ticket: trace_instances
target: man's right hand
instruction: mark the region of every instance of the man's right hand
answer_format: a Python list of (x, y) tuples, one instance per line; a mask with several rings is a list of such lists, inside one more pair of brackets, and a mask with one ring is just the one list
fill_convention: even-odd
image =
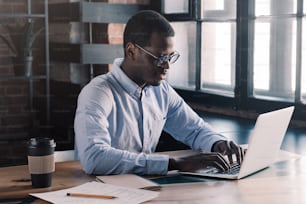
[(168, 170), (191, 171), (195, 171), (209, 166), (214, 167), (220, 170), (221, 171), (225, 171), (230, 169), (230, 165), (228, 161), (223, 157), (221, 153), (213, 152), (209, 153), (199, 153), (195, 155), (177, 158), (170, 158), (169, 161)]

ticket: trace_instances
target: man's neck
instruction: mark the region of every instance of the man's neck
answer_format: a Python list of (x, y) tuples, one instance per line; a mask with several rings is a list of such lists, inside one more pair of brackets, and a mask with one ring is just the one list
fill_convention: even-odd
[(132, 76), (134, 75), (131, 75), (127, 68), (127, 65), (125, 65), (124, 60), (123, 62), (120, 66), (121, 69), (128, 77), (129, 78), (133, 81), (140, 87), (143, 89), (146, 85), (147, 87), (147, 84), (146, 83), (142, 83), (136, 82), (138, 81), (134, 79), (136, 78)]

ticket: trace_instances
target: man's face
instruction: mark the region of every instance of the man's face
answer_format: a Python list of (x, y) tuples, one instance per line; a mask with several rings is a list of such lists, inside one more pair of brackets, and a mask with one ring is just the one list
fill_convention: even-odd
[(157, 33), (153, 33), (151, 39), (151, 45), (143, 47), (138, 47), (138, 52), (137, 59), (135, 62), (137, 67), (138, 85), (143, 84), (155, 86), (159, 85), (166, 77), (167, 72), (169, 68), (169, 64), (168, 62), (161, 64), (163, 65), (158, 65), (157, 61), (154, 57), (149, 54), (151, 54), (157, 57), (173, 53), (173, 37), (163, 37)]

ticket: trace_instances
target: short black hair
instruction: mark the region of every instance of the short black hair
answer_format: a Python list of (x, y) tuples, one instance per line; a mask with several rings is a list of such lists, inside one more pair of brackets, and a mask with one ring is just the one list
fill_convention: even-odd
[(124, 42), (123, 46), (125, 47), (128, 42), (135, 43), (141, 46), (149, 46), (152, 33), (157, 33), (165, 37), (172, 37), (176, 34), (175, 33), (172, 27), (168, 21), (162, 15), (155, 11), (149, 10), (144, 10), (139, 12), (130, 18), (127, 23), (124, 32)]

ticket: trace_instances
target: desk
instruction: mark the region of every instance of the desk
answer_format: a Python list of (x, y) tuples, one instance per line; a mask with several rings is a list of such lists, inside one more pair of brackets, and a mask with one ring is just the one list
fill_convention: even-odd
[(26, 197), (29, 193), (40, 192), (44, 192), (58, 190), (68, 188), (82, 184), (89, 181), (95, 180), (95, 177), (86, 174), (82, 171), (82, 167), (78, 161), (71, 161), (67, 162), (62, 162), (56, 163), (55, 168), (56, 170), (53, 175), (52, 182), (52, 186), (47, 188), (32, 188), (30, 178), (29, 170), (27, 165), (7, 167), (0, 168), (0, 176), (1, 180), (0, 185), (0, 201), (5, 199), (18, 198), (22, 198)]
[[(186, 203), (190, 204), (195, 203), (224, 204), (222, 203), (233, 204), (241, 203), (246, 204), (270, 203), (285, 204), (297, 204), (306, 203), (306, 158), (298, 158), (293, 154), (287, 152), (281, 151), (279, 160), (268, 168), (253, 175), (238, 181), (221, 180), (213, 179), (208, 179), (204, 182), (164, 184), (160, 193), (159, 197), (148, 202), (153, 204)], [(29, 179), (28, 168), (26, 165), (22, 166), (8, 167), (0, 168), (0, 200), (6, 198), (26, 197), (29, 193), (50, 191), (68, 188), (90, 181), (95, 180), (95, 176), (86, 175), (82, 170), (78, 161), (64, 162), (56, 163), (56, 171), (53, 176), (53, 182), (51, 187), (47, 188), (33, 189), (30, 181), (22, 182), (17, 180)], [(46, 203), (41, 200), (34, 203)]]

